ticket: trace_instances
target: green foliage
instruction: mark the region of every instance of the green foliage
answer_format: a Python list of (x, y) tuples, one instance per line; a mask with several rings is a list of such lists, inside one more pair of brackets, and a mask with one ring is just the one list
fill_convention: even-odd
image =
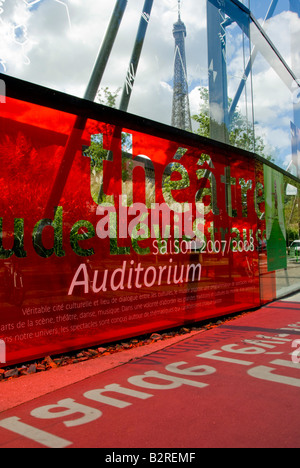
[[(85, 156), (89, 157), (91, 160), (91, 169), (97, 172), (102, 170), (103, 160), (107, 159), (108, 151), (103, 149), (103, 134), (97, 134), (92, 136), (90, 145), (84, 152)], [(97, 98), (98, 102), (105, 105), (109, 107), (115, 107), (116, 103), (116, 100), (121, 89), (119, 87), (115, 92), (111, 92), (108, 87), (104, 87), (106, 88), (102, 88), (98, 91)]]
[(102, 170), (103, 160), (107, 159), (107, 155), (108, 151), (103, 149), (103, 137), (102, 133), (97, 135), (92, 135), (91, 140), (91, 144), (85, 151), (85, 156), (89, 157), (91, 160), (91, 170), (99, 171)]
[(210, 137), (210, 124), (209, 101), (209, 94), (208, 89), (204, 87), (200, 87), (199, 89), (201, 102), (199, 110), (199, 114), (194, 115), (193, 114), (192, 119), (199, 124), (199, 126), (196, 133), (207, 138)]

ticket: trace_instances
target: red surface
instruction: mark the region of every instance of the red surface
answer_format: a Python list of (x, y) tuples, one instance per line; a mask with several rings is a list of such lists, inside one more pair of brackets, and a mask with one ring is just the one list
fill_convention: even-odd
[[(59, 442), (66, 447), (93, 447), (112, 448), (116, 453), (118, 448), (169, 448), (183, 452), (188, 448), (215, 447), (300, 447), (299, 409), (300, 365), (292, 361), (295, 340), (300, 340), (300, 304), (278, 303), (208, 331), (158, 352), (66, 387), (0, 414), (0, 447), (38, 447), (54, 444), (50, 436), (59, 437)], [(26, 437), (22, 437), (3, 427), (12, 418), (31, 427), (31, 432), (27, 430)], [(101, 392), (105, 386), (114, 384), (141, 394), (132, 396), (113, 392)], [(30, 440), (32, 427), (47, 433), (42, 443)], [(209, 359), (206, 352), (220, 360)], [(100, 401), (104, 396), (115, 399)], [(88, 423), (83, 417), (94, 419)], [(182, 373), (174, 373), (177, 367)], [(156, 378), (149, 376), (155, 372)]]
[[(113, 151), (113, 161), (103, 161), (104, 193), (112, 198), (117, 214), (122, 190), (122, 170), (121, 131), (132, 134), (132, 164), (139, 155), (150, 157), (155, 176), (155, 203), (165, 203), (162, 181), (166, 168), (177, 161), (175, 157), (180, 143), (82, 118), (56, 110), (8, 98), (1, 117), (0, 148), (1, 185), (0, 298), (1, 307), (0, 336), (7, 344), (7, 365), (82, 347), (114, 340), (260, 306), (259, 275), (259, 255), (256, 236), (263, 237), (264, 225), (259, 226), (254, 202), (255, 182), (260, 176), (260, 170), (248, 159), (211, 151), (209, 146), (201, 148), (187, 146), (179, 162), (182, 171), (171, 174), (169, 194), (176, 203), (189, 203), (195, 220), (195, 194), (205, 209), (205, 224), (196, 223), (208, 245), (200, 255), (186, 252), (185, 240), (180, 254), (175, 254), (173, 221), (180, 228), (171, 211), (171, 233), (167, 244), (157, 251), (160, 238), (132, 241), (129, 234), (115, 240), (102, 239), (99, 223), (103, 219), (91, 194), (91, 160), (83, 154), (82, 148), (89, 146), (95, 135), (103, 134), (104, 149)], [(132, 170), (133, 203), (149, 203), (145, 182), (145, 168), (137, 167)], [(136, 226), (140, 219), (131, 206), (125, 206), (118, 219), (118, 227)], [(202, 152), (211, 156), (212, 165), (199, 160)], [(191, 265), (195, 270), (194, 278), (187, 276)], [(37, 232), (39, 220), (43, 220), (40, 238)], [(200, 197), (199, 193), (205, 186), (208, 190)], [(213, 192), (216, 202), (212, 209)], [(162, 233), (162, 218), (158, 224)], [(188, 181), (179, 182), (186, 176)]]

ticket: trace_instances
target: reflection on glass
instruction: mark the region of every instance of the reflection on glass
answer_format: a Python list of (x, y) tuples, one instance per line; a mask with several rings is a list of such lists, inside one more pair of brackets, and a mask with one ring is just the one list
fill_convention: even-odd
[(251, 39), (255, 45), (257, 52), (252, 68), (253, 93), (255, 124), (255, 134), (265, 145), (256, 147), (256, 152), (265, 157), (270, 159), (282, 168), (286, 168), (290, 161), (291, 157), (291, 123), (294, 118), (294, 112), (292, 98), (294, 79), (285, 64), (281, 61), (272, 48), (266, 41), (255, 23), (251, 22)]
[[(0, 222), (1, 287), (2, 315), (11, 323), (20, 316), (20, 306), (24, 308), (23, 316), (43, 304), (50, 304), (56, 325), (53, 340), (58, 351), (63, 346), (80, 346), (87, 342), (117, 339), (127, 334), (136, 334), (254, 307), (299, 288), (300, 186), (294, 179), (300, 175), (300, 162), (299, 28), (299, 3), (294, 0), (253, 1), (211, 0), (190, 1), (164, 0), (153, 2), (152, 15), (143, 10), (144, 0), (128, 2), (105, 64), (96, 101), (107, 106), (126, 109), (134, 114), (181, 128), (258, 154), (290, 172), (293, 178), (244, 154), (165, 127), (159, 137), (155, 133), (157, 124), (144, 129), (141, 118), (134, 131), (127, 127), (125, 114), (122, 128), (106, 122), (104, 109), (98, 106), (102, 117), (81, 117), (36, 104), (10, 98), (1, 103), (1, 131), (0, 140), (2, 191)], [(85, 96), (97, 54), (109, 32), (114, 7), (126, 1), (87, 0), (83, 2), (36, 1), (32, 3), (9, 0), (0, 7), (1, 83), (5, 85), (5, 73), (78, 96)], [(41, 324), (34, 341), (15, 339), (12, 353), (47, 351), (50, 338)], [(131, 62), (140, 24), (146, 27), (138, 69)], [(72, 304), (82, 303), (87, 298), (85, 313), (97, 314), (96, 320), (71, 312)], [(172, 122), (172, 115), (188, 117), (191, 112), (191, 126)], [(273, 33), (289, 23), (288, 35), (279, 42)], [(123, 108), (121, 89), (130, 91), (130, 99)], [(288, 263), (276, 264), (276, 243), (280, 239), (280, 259)], [(61, 328), (60, 310), (66, 312), (70, 314)]]
[[(273, 0), (269, 2), (220, 0), (202, 0), (195, 2), (168, 0), (157, 2), (138, 0), (123, 7), (124, 1), (120, 0), (111, 2), (88, 0), (83, 4), (50, 0), (37, 1), (33, 3), (12, 0), (1, 7), (0, 22), (1, 45), (0, 68), (1, 72), (78, 96), (85, 95), (99, 49), (110, 39), (111, 46), (99, 86), (107, 95), (98, 96), (98, 101), (113, 105), (106, 98), (111, 95), (115, 107), (123, 106), (122, 88), (129, 91), (126, 106), (129, 112), (161, 122), (183, 128), (257, 153), (286, 169), (291, 159), (291, 123), (300, 129), (299, 71), (300, 63), (298, 41), (300, 26), (299, 2), (295, 0)], [(122, 7), (122, 17), (117, 29), (111, 33), (110, 22), (117, 4)], [(137, 49), (139, 35), (141, 31), (142, 48)], [(179, 115), (183, 124), (174, 123)], [(6, 34), (7, 30), (13, 31), (11, 37)], [(193, 118), (190, 126), (190, 113)], [(177, 104), (172, 107), (173, 99)], [(278, 35), (279, 30), (285, 33)]]
[(276, 281), (277, 297), (280, 297), (298, 290), (299, 286), (300, 264), (300, 191), (300, 185), (292, 181), (286, 176), (284, 181), (285, 193), (285, 214), (287, 237), (287, 269), (276, 272)]

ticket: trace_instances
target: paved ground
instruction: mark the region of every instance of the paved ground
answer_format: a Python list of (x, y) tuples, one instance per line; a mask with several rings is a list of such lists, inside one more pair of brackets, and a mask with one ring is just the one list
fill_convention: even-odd
[[(191, 448), (196, 456), (184, 461), (197, 461), (198, 449), (205, 447), (300, 447), (299, 397), (300, 377), (300, 294), (283, 301), (280, 301), (212, 329), (154, 344), (47, 372), (0, 383), (0, 448), (35, 447), (67, 448), (90, 447), (104, 448), (104, 461), (121, 461), (121, 448), (132, 449), (126, 453), (138, 454), (134, 449), (149, 448), (153, 455), (155, 449), (167, 448), (175, 458), (169, 461), (177, 462)], [(125, 459), (133, 465), (148, 461), (160, 461), (146, 452), (145, 457)]]

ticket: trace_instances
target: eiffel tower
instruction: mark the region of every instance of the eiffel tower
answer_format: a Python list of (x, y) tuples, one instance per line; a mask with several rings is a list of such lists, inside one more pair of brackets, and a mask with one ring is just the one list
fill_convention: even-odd
[(187, 34), (185, 25), (181, 19), (181, 0), (178, 0), (178, 20), (173, 27), (173, 34), (175, 41), (174, 77), (173, 94), (172, 121), (172, 126), (188, 131), (192, 131), (190, 110), (187, 77), (187, 71), (185, 49), (185, 38)]

